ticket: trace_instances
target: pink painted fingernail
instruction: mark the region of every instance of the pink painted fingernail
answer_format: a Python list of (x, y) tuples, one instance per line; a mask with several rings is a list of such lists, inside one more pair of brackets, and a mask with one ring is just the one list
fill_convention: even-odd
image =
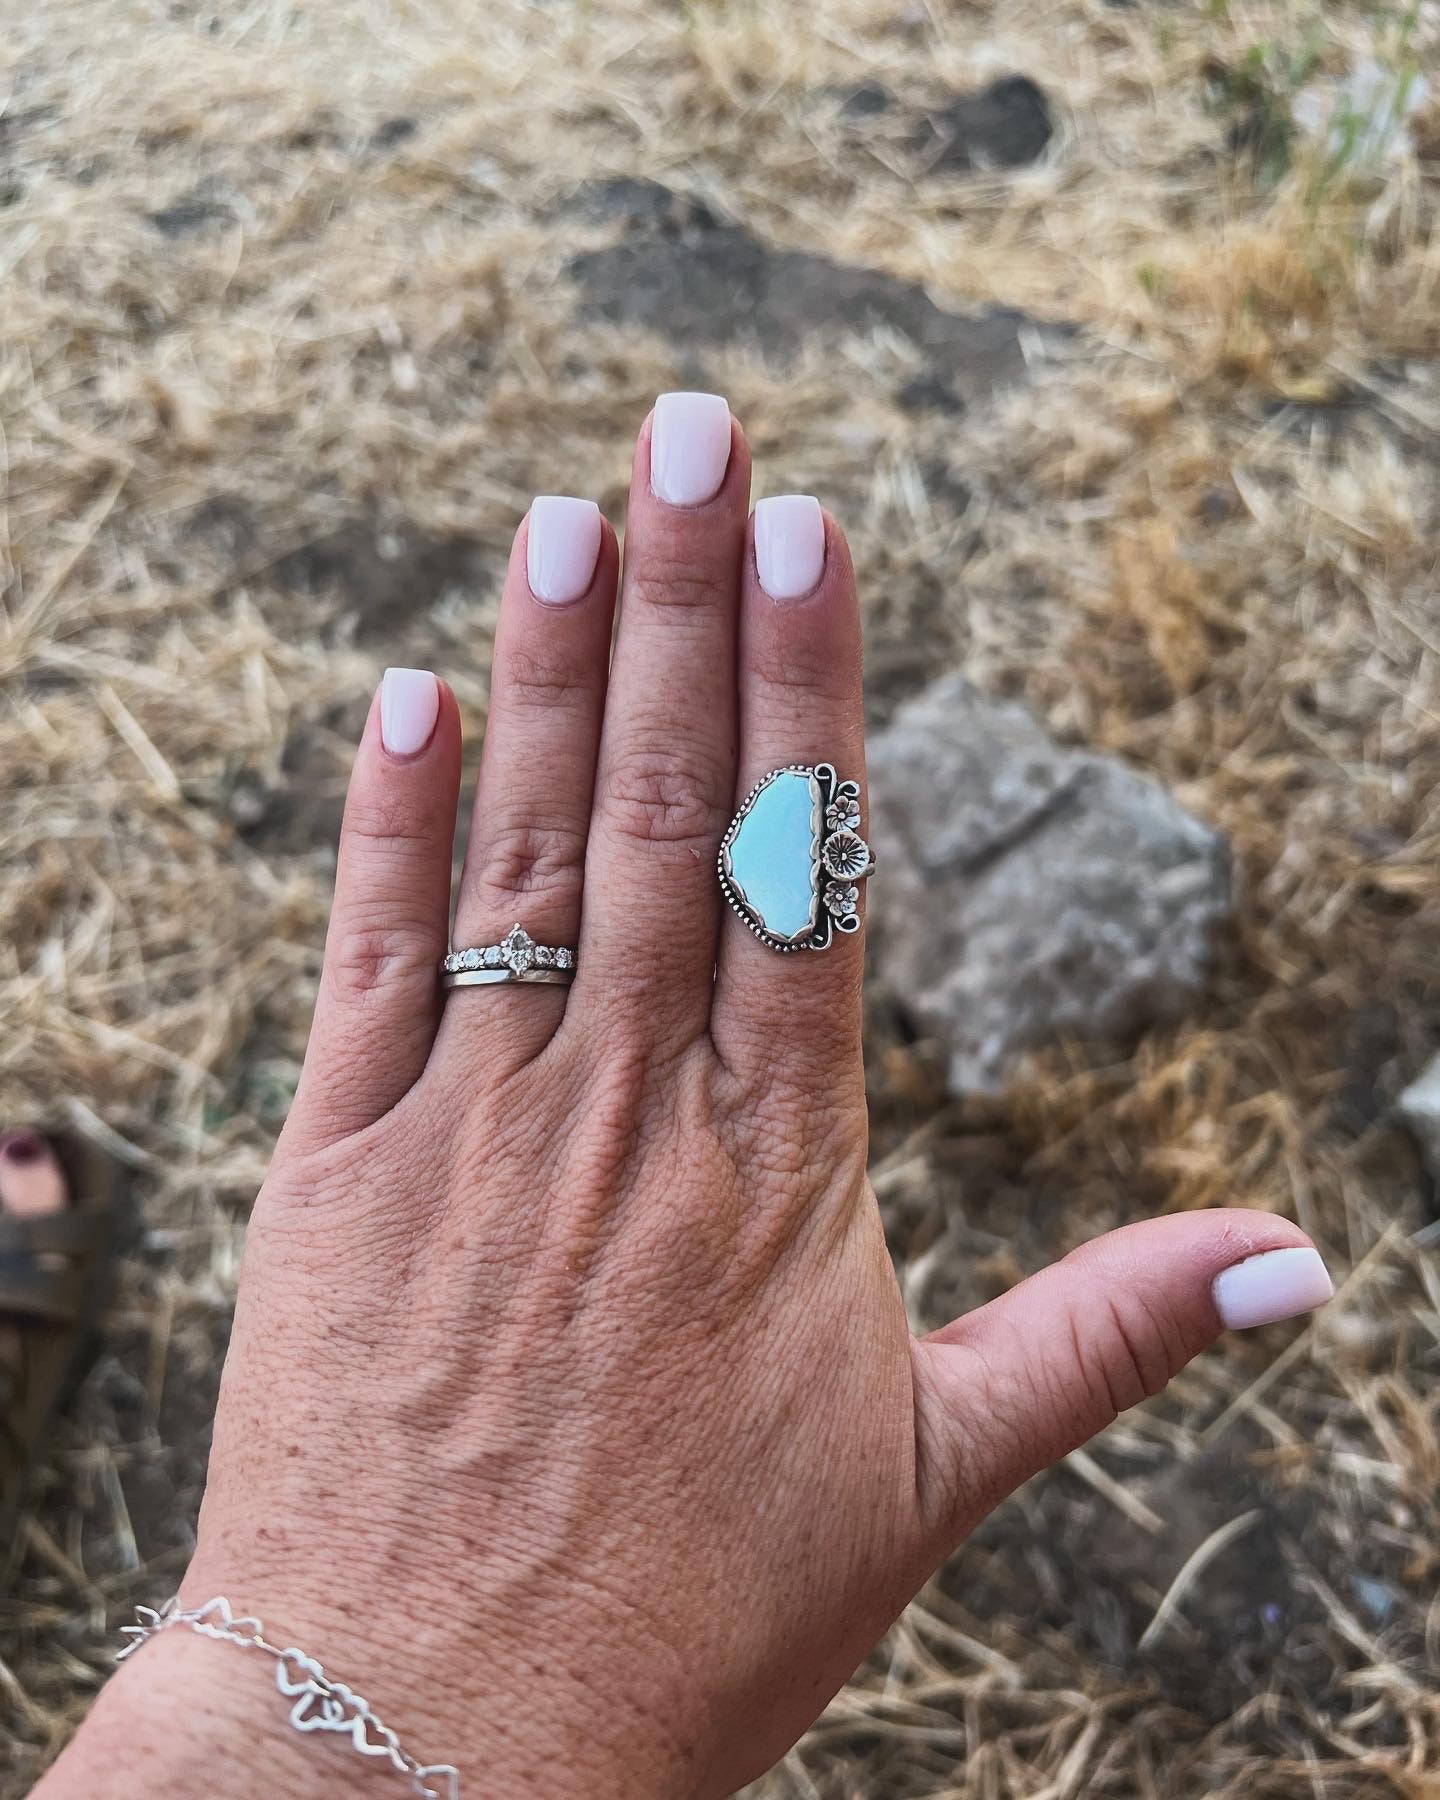
[(381, 686), (381, 733), (383, 746), (394, 757), (410, 757), (423, 750), (433, 735), (439, 711), (439, 687), (436, 677), (429, 671), (406, 668), (390, 668), (385, 671)]
[(774, 600), (789, 600), (807, 595), (818, 585), (825, 565), (825, 527), (823, 514), (817, 499), (806, 495), (786, 495), (759, 500), (755, 510), (755, 549), (758, 575), (763, 588)]
[(731, 452), (731, 416), (727, 401), (722, 396), (703, 393), (676, 392), (660, 395), (655, 404), (651, 444), (651, 485), (658, 498), (674, 506), (695, 506), (713, 498), (724, 482)]
[(1215, 1279), (1211, 1293), (1223, 1324), (1230, 1329), (1245, 1329), (1285, 1320), (1323, 1305), (1334, 1294), (1334, 1287), (1320, 1254), (1313, 1247), (1294, 1247), (1256, 1255), (1221, 1272)]
[(601, 515), (594, 501), (562, 496), (538, 496), (531, 504), (527, 534), (527, 571), (530, 588), (537, 599), (550, 605), (565, 605), (585, 595), (594, 578), (601, 542)]

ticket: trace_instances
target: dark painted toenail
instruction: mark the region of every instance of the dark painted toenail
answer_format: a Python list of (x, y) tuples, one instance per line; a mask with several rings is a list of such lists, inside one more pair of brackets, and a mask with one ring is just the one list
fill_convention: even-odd
[(46, 1142), (38, 1133), (31, 1131), (22, 1131), (11, 1134), (0, 1142), (0, 1157), (14, 1164), (27, 1165), (40, 1160), (46, 1153)]

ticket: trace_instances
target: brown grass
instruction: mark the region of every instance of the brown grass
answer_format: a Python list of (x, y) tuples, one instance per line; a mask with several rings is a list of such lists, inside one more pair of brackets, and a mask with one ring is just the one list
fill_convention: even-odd
[[(1440, 323), (1434, 144), (1382, 171), (1330, 170), (1304, 151), (1274, 184), (1229, 149), (1213, 71), (1312, 48), (1331, 72), (1361, 53), (1435, 60), (1435, 22), (1355, 4), (943, 4), (398, 0), (298, 9), (284, 0), (52, 0), (9, 24), (0, 55), (0, 467), (0, 851), (0, 1119), (57, 1118), (105, 1142), (132, 1168), (139, 1226), (104, 1365), (55, 1453), (16, 1584), (0, 1604), (0, 1711), (13, 1744), (6, 1794), (22, 1794), (103, 1680), (121, 1613), (171, 1586), (186, 1554), (244, 1220), (302, 1056), (349, 748), (382, 665), (431, 662), (453, 679), (479, 742), (498, 568), (530, 493), (557, 487), (621, 504), (630, 436), (652, 394), (695, 373), (686, 351), (575, 320), (559, 269), (611, 230), (553, 205), (591, 175), (637, 172), (699, 192), (775, 241), (918, 278), (951, 307), (996, 300), (1084, 330), (1027, 388), (959, 421), (902, 414), (862, 372), (902, 352), (877, 343), (771, 370), (747, 352), (707, 360), (753, 435), (759, 488), (814, 488), (850, 525), (866, 595), (875, 717), (941, 666), (1027, 699), (1053, 726), (1151, 769), (1233, 839), (1238, 920), (1214, 994), (1190, 1023), (1131, 1046), (1056, 1047), (995, 1103), (949, 1101), (883, 992), (871, 996), (877, 1184), (917, 1318), (968, 1305), (1093, 1232), (1145, 1213), (1232, 1200), (1296, 1215), (1345, 1278), (1341, 1300), (1315, 1323), (1224, 1344), (1150, 1405), (1007, 1505), (937, 1580), (760, 1795), (987, 1800), (1337, 1800), (1440, 1795), (1439, 1302), (1433, 1199), (1389, 1107), (1440, 1038), (1440, 620), (1435, 599)], [(845, 138), (826, 90), (877, 76), (918, 101), (1017, 68), (1056, 97), (1062, 136), (1044, 165), (1008, 177), (918, 181)], [(205, 228), (170, 238), (147, 216), (184, 203), (222, 209)]]

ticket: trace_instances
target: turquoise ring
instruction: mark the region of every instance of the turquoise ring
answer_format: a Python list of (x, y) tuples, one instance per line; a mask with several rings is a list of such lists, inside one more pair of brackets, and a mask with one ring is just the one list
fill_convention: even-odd
[(777, 952), (828, 949), (836, 932), (853, 933), (859, 930), (859, 885), (875, 867), (872, 851), (860, 833), (859, 784), (839, 779), (833, 764), (812, 765), (794, 764), (771, 771), (750, 791), (722, 838), (718, 860), (719, 882), (731, 907), (757, 937)]

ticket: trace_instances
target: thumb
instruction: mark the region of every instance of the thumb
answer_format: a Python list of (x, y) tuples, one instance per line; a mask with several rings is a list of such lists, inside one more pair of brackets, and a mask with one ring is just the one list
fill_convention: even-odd
[(1222, 1209), (1145, 1221), (1098, 1238), (989, 1303), (914, 1344), (920, 1493), (928, 1521), (941, 1536), (956, 1540), (1017, 1486), (1109, 1425), (1121, 1411), (1160, 1391), (1179, 1370), (1225, 1330), (1262, 1325), (1307, 1312), (1332, 1296), (1333, 1286), (1318, 1252), (1296, 1225), (1252, 1210)]

